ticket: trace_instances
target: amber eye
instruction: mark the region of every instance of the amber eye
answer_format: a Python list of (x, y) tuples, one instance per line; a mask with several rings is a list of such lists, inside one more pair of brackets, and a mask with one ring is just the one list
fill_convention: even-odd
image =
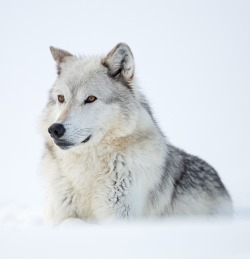
[(63, 95), (58, 95), (58, 101), (61, 103), (63, 103), (65, 100)]
[(94, 96), (89, 96), (85, 101), (85, 103), (90, 103), (94, 102), (97, 98)]

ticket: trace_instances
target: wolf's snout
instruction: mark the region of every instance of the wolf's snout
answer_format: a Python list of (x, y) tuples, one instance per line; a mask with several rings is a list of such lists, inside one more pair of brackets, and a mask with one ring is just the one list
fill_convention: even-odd
[(65, 129), (63, 125), (64, 124), (55, 123), (53, 124), (48, 128), (48, 132), (49, 132), (52, 138), (57, 139), (61, 138), (64, 134), (66, 130)]

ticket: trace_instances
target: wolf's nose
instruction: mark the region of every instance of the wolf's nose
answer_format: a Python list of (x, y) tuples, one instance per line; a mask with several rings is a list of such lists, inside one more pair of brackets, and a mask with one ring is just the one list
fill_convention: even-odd
[(57, 139), (61, 138), (64, 134), (66, 130), (65, 129), (63, 125), (64, 124), (55, 123), (53, 124), (48, 128), (48, 132), (50, 133), (51, 137)]

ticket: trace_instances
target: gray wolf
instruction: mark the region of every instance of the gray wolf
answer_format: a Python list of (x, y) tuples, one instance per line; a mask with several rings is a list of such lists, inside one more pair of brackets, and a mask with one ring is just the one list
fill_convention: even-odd
[(159, 128), (153, 116), (151, 109), (144, 96), (140, 91), (136, 82), (134, 58), (130, 48), (125, 43), (121, 43), (116, 46), (105, 56), (77, 57), (66, 51), (51, 47), (51, 53), (57, 65), (57, 78), (49, 94), (49, 100), (42, 114), (40, 125), (41, 133), (45, 141), (45, 150), (41, 165), (42, 173), (47, 184), (47, 218), (58, 223), (71, 218), (99, 221), (117, 219), (161, 218), (173, 215), (229, 215), (233, 212), (231, 199), (218, 174), (209, 164), (197, 157), (186, 153), (170, 144)]

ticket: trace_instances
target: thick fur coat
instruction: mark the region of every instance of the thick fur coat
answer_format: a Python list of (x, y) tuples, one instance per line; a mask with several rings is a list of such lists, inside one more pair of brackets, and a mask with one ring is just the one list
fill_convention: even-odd
[(49, 100), (43, 112), (40, 125), (41, 133), (45, 141), (45, 150), (42, 160), (41, 169), (46, 181), (48, 194), (47, 203), (47, 217), (54, 222), (60, 222), (69, 218), (78, 218), (86, 220), (130, 219), (164, 217), (171, 215), (209, 215), (232, 214), (232, 206), (230, 197), (216, 171), (204, 161), (173, 146), (168, 142), (157, 125), (153, 117), (149, 106), (138, 88), (135, 78), (135, 70), (133, 54), (126, 44), (120, 43), (105, 57), (77, 57), (66, 51), (51, 47), (52, 54), (57, 64), (58, 76), (49, 94)]

